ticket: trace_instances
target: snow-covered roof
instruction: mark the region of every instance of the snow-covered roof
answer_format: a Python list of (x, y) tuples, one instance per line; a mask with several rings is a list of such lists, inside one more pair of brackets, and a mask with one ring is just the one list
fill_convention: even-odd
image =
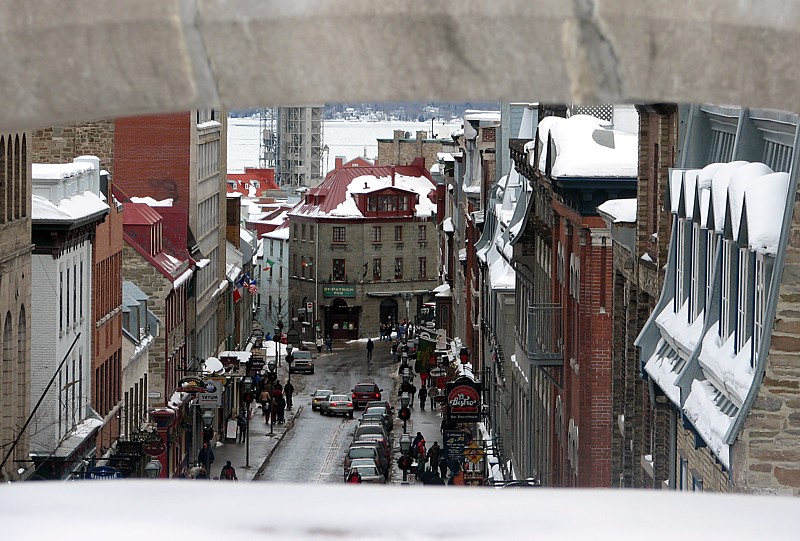
[(137, 203), (143, 203), (148, 205), (151, 207), (169, 207), (173, 206), (173, 198), (168, 198), (161, 200), (157, 200), (151, 197), (147, 196), (148, 197), (131, 197), (130, 200)]
[(630, 198), (628, 199), (614, 199), (608, 200), (602, 204), (597, 209), (599, 213), (607, 215), (612, 223), (635, 223), (637, 210), (637, 198)]
[(585, 178), (602, 177), (636, 177), (638, 172), (638, 136), (606, 128), (602, 120), (586, 115), (577, 115), (554, 122), (550, 130), (556, 149), (555, 160), (552, 165), (551, 174), (554, 178), (567, 177), (581, 177)]
[(32, 163), (32, 179), (37, 180), (67, 178), (85, 173), (94, 169), (93, 163), (87, 162), (71, 162), (73, 163), (55, 164)]
[(45, 198), (38, 195), (32, 195), (32, 217), (33, 222), (41, 221), (50, 223), (57, 222), (69, 223), (102, 215), (109, 211), (109, 207), (102, 199), (92, 192), (86, 191), (61, 200), (57, 205)]
[(243, 253), (236, 249), (234, 245), (228, 241), (226, 241), (226, 276), (231, 282), (235, 282), (241, 273), (242, 270)]
[(288, 240), (290, 235), (290, 231), (289, 227), (281, 227), (269, 232), (262, 234), (262, 238), (266, 238), (278, 240)]
[(446, 233), (450, 233), (454, 232), (454, 229), (452, 217), (446, 217), (442, 224), (443, 231)]

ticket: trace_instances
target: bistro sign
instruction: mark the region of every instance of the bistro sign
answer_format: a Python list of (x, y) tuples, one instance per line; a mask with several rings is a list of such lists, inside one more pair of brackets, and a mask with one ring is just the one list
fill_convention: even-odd
[(346, 297), (353, 298), (356, 296), (355, 285), (323, 285), (323, 297)]
[(449, 417), (452, 421), (461, 422), (476, 422), (480, 421), (480, 415), (481, 403), (479, 391), (475, 386), (467, 384), (460, 384), (449, 388), (447, 395), (447, 406), (449, 413)]

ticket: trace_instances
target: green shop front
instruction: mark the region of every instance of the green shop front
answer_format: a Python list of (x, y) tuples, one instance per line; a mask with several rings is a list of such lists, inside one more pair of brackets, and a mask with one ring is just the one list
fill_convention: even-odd
[(325, 313), (324, 321), (325, 329), (324, 334), (330, 336), (334, 339), (344, 339), (353, 340), (359, 338), (359, 322), (361, 306), (355, 305), (356, 297), (356, 286), (352, 284), (327, 284), (322, 286), (322, 292), (324, 301), (323, 306)]

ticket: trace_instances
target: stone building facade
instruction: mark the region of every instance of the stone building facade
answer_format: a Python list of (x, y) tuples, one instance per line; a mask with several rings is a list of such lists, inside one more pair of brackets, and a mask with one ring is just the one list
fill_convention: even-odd
[(375, 165), (409, 165), (417, 158), (422, 156), (425, 160), (425, 167), (429, 169), (433, 164), (438, 163), (438, 155), (443, 149), (442, 140), (428, 138), (428, 131), (416, 131), (414, 138), (410, 138), (404, 130), (394, 130), (392, 139), (377, 139), (378, 147), (378, 154)]
[(439, 257), (435, 222), (436, 190), (420, 158), (409, 166), (345, 166), (331, 172), (321, 185), (309, 191), (305, 199), (289, 213), (289, 315), (296, 318), (297, 311), (310, 303), (315, 306), (321, 334), (344, 339), (378, 335), (380, 323), (396, 323), (405, 319), (414, 320), (418, 309), (438, 284)]
[(113, 177), (114, 169), (114, 150), (115, 122), (112, 118), (94, 121), (89, 121), (59, 126), (54, 126), (33, 130), (30, 135), (30, 154), (34, 163), (69, 163), (76, 157), (84, 155), (92, 155), (99, 158), (101, 169), (108, 171)]
[(31, 391), (31, 250), (31, 161), (28, 149), (28, 134), (24, 132), (17, 133), (3, 132), (0, 136), (0, 233), (0, 309), (4, 342), (10, 347), (4, 347), (0, 368), (0, 446), (2, 450), (0, 476), (1, 480), (17, 480), (30, 474), (29, 450), (30, 432), (19, 434), (19, 428), (24, 425), (30, 411)]

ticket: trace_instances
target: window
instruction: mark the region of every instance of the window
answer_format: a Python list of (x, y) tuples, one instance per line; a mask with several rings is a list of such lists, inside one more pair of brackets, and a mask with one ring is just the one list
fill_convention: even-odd
[(418, 278), (423, 279), (427, 278), (426, 257), (420, 257), (419, 259), (418, 274)]
[(310, 226), (309, 224), (309, 240), (312, 242), (316, 241), (315, 240), (315, 227), (312, 223)]
[(408, 210), (408, 197), (404, 196), (402, 196), (398, 198), (398, 211), (404, 212)]
[(373, 226), (373, 231), (372, 242), (375, 243), (380, 243), (381, 241), (381, 227), (379, 226)]
[(731, 241), (723, 239), (722, 245), (721, 289), (720, 302), (719, 336), (724, 342), (728, 337), (730, 333), (730, 318), (732, 277), (734, 270), (730, 267), (733, 263), (732, 258), (732, 250)]
[(714, 229), (713, 228), (707, 231), (706, 251), (706, 293), (705, 304), (710, 306), (711, 297), (713, 290), (713, 276), (715, 269), (716, 245), (716, 238)]
[(305, 224), (301, 224), (301, 240), (306, 240), (306, 224), (304, 223)]
[(337, 227), (333, 227), (333, 243), (346, 243), (346, 228), (339, 226)]
[(373, 281), (380, 281), (381, 279), (381, 259), (379, 258), (375, 258), (377, 259), (373, 259)]
[(690, 289), (690, 301), (689, 322), (692, 323), (702, 309), (700, 299), (701, 299), (700, 284), (701, 261), (700, 244), (700, 228), (698, 223), (692, 224), (692, 247), (691, 266)]
[(403, 240), (403, 235), (402, 226), (395, 226), (394, 229), (394, 233), (395, 241), (400, 242)]
[(345, 281), (346, 274), (345, 269), (345, 259), (333, 259), (332, 270), (332, 281)]
[(766, 283), (765, 255), (760, 253), (756, 255), (755, 264), (755, 273), (754, 280), (755, 284), (754, 299), (754, 329), (753, 333), (754, 349), (753, 359), (758, 354), (763, 337), (764, 327), (764, 322), (766, 311), (766, 293), (765, 289)]
[(367, 201), (367, 211), (370, 212), (377, 212), (377, 198), (375, 197), (369, 197)]
[(680, 310), (684, 299), (684, 282), (685, 250), (685, 221), (679, 218), (677, 222), (676, 243), (676, 255), (675, 278), (675, 286), (673, 311), (676, 313)]
[(749, 318), (748, 304), (749, 282), (749, 249), (746, 247), (739, 250), (737, 297), (736, 347), (735, 349), (737, 353), (744, 347), (750, 335), (748, 322)]
[(399, 258), (395, 258), (395, 263), (394, 278), (398, 280), (403, 278), (403, 258), (401, 257), (397, 257)]
[(294, 239), (297, 239), (298, 235), (298, 225), (299, 224), (295, 223), (293, 225), (293, 233), (292, 235)]
[(418, 241), (421, 242), (425, 242), (427, 239), (427, 225), (419, 225), (418, 228)]

